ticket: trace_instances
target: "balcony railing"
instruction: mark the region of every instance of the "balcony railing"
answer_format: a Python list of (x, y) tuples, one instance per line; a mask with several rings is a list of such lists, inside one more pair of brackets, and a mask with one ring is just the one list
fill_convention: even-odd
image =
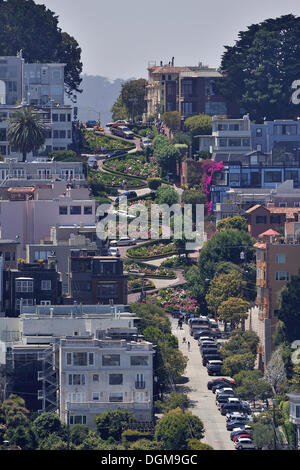
[(135, 384), (135, 388), (138, 389), (145, 389), (145, 381), (136, 381)]

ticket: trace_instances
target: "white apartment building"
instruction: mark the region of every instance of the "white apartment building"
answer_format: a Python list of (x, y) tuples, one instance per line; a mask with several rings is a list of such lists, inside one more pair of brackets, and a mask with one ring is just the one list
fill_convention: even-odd
[[(64, 69), (66, 64), (55, 63), (43, 64), (38, 63), (30, 64), (26, 64), (20, 53), (17, 57), (0, 57), (0, 152), (3, 157), (12, 157), (19, 160), (22, 159), (22, 155), (10, 146), (7, 136), (7, 132), (11, 118), (15, 112), (26, 106), (34, 107), (40, 115), (42, 120), (46, 127), (45, 135), (46, 139), (44, 144), (37, 154), (43, 156), (47, 155), (52, 150), (66, 150), (72, 142), (72, 118), (73, 111), (72, 106), (64, 104)], [(30, 161), (34, 156), (30, 154), (26, 157)]]
[(22, 188), (16, 187), (7, 189), (6, 195), (2, 195), (2, 199), (0, 199), (0, 238), (7, 239), (15, 239), (17, 235), (20, 245), (20, 254), (24, 259), (26, 256), (26, 244), (37, 244), (44, 240), (50, 240), (50, 234), (51, 228), (57, 224), (79, 225), (82, 223), (86, 225), (94, 225), (96, 218), (96, 201), (90, 197), (88, 188), (57, 181), (46, 185), (42, 185), (31, 187)]
[[(134, 314), (127, 311), (129, 307), (122, 305), (111, 306), (95, 305), (49, 306), (22, 307), (19, 318), (0, 318), (0, 364), (11, 364), (16, 371), (26, 368), (26, 355), (33, 365), (30, 370), (37, 369), (37, 375), (28, 376), (26, 386), (31, 387), (31, 396), (26, 398), (37, 405), (40, 411), (56, 411), (65, 423), (75, 424), (80, 423), (95, 428), (95, 416), (120, 406), (135, 414), (139, 421), (152, 422), (153, 406), (153, 360), (154, 350), (152, 344), (138, 337), (136, 325), (139, 320)], [(38, 388), (35, 387), (38, 378)]]

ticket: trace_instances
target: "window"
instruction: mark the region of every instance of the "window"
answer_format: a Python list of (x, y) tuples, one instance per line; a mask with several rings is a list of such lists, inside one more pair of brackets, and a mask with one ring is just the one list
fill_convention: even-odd
[(296, 411), (296, 418), (300, 418), (300, 406), (299, 405), (295, 405)]
[(5, 261), (7, 262), (11, 261), (11, 253), (9, 252), (5, 252)]
[(102, 357), (102, 365), (105, 366), (120, 366), (120, 355), (118, 354), (104, 354)]
[(256, 131), (256, 137), (261, 137), (262, 135), (262, 128), (257, 128)]
[(52, 116), (52, 121), (54, 122), (58, 122), (58, 117), (59, 115), (55, 113), (53, 113)]
[(60, 122), (66, 122), (66, 115), (64, 114), (60, 114)]
[(82, 415), (70, 415), (70, 425), (77, 424), (86, 424), (86, 416)]
[(123, 375), (121, 374), (109, 374), (109, 385), (122, 385), (123, 383)]
[(110, 393), (109, 396), (109, 402), (123, 402), (123, 393)]
[(184, 96), (189, 96), (193, 95), (193, 81), (191, 80), (184, 80), (182, 83), (182, 92)]
[(282, 175), (281, 171), (266, 171), (264, 174), (264, 180), (266, 183), (281, 182), (282, 176)]
[(68, 207), (66, 206), (60, 206), (59, 209), (59, 215), (67, 215), (68, 213)]
[(66, 131), (64, 130), (60, 130), (59, 133), (59, 138), (61, 139), (65, 139), (66, 137)]
[(231, 147), (241, 147), (241, 139), (237, 138), (229, 138), (228, 141), (228, 146)]
[(16, 280), (16, 292), (23, 293), (33, 292), (33, 280), (25, 280), (19, 281), (21, 280)]
[(91, 206), (84, 206), (84, 215), (91, 215), (93, 212), (93, 207)]
[(193, 112), (193, 103), (191, 102), (183, 102), (182, 105), (182, 111), (183, 115), (191, 115)]
[(71, 206), (70, 209), (70, 214), (73, 215), (80, 215), (81, 213), (81, 206)]
[(99, 375), (97, 374), (93, 374), (93, 382), (99, 382)]
[(59, 131), (57, 130), (53, 130), (53, 139), (58, 139), (59, 137)]
[(240, 182), (240, 175), (237, 173), (231, 173), (230, 176), (230, 183), (233, 182)]
[(47, 300), (41, 300), (40, 303), (40, 305), (46, 306), (50, 306), (51, 305), (51, 301)]
[(278, 264), (282, 264), (286, 263), (286, 255), (284, 254), (277, 254), (276, 257), (276, 263)]
[[(35, 302), (35, 300), (31, 298), (32, 299), (22, 299), (22, 304), (24, 306), (33, 306)], [(16, 310), (20, 310), (21, 300), (21, 299), (16, 299), (15, 306)]]
[(116, 284), (110, 284), (98, 283), (97, 286), (97, 298), (108, 298), (108, 299), (117, 297), (117, 295)]
[(276, 272), (276, 280), (279, 281), (289, 281), (289, 272)]
[(67, 353), (66, 356), (67, 361), (67, 365), (80, 366), (94, 365), (94, 353), (80, 352), (74, 352), (72, 353)]
[(68, 383), (70, 385), (85, 385), (85, 375), (81, 374), (69, 374), (69, 378)]
[(256, 224), (266, 224), (267, 222), (267, 217), (265, 216), (256, 216)]
[(47, 291), (51, 290), (51, 280), (42, 280), (41, 283), (41, 290), (45, 290), (43, 291), (47, 290)]
[(92, 400), (95, 401), (99, 401), (99, 393), (98, 392), (94, 392), (92, 395)]
[(149, 357), (147, 356), (131, 356), (131, 366), (148, 366), (149, 364)]
[(273, 224), (280, 224), (281, 220), (281, 216), (279, 215), (271, 215), (270, 218), (270, 223)]

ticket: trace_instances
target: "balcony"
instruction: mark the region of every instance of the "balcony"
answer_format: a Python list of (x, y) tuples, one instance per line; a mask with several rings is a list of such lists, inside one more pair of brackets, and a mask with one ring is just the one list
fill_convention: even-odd
[(135, 388), (138, 389), (145, 389), (145, 381), (136, 381), (135, 384)]

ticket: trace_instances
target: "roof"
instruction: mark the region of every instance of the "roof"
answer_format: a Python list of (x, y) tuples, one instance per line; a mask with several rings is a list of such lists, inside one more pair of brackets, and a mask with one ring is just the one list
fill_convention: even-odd
[(244, 212), (249, 213), (250, 213), (261, 207), (264, 207), (260, 204), (257, 204), (255, 205), (249, 209)]
[(253, 247), (260, 249), (266, 249), (266, 244), (264, 243), (257, 243), (253, 245), (255, 246)]
[(281, 234), (276, 231), (272, 229), (270, 229), (266, 231), (259, 235), (259, 237), (268, 236), (278, 236)]
[(185, 67), (176, 67), (169, 65), (164, 65), (162, 66), (151, 66), (147, 69), (149, 70), (153, 73), (177, 73), (186, 71), (192, 71), (189, 67), (183, 66)]
[(26, 193), (31, 192), (32, 194), (35, 190), (35, 187), (20, 188), (16, 187), (17, 188), (8, 188), (8, 190), (7, 191), (11, 193)]

